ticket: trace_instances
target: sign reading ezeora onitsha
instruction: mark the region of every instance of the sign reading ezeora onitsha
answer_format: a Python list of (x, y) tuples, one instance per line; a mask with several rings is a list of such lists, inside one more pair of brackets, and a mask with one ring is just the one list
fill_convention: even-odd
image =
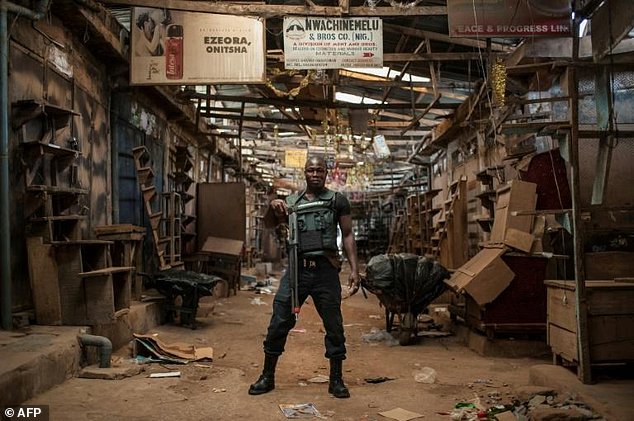
[(131, 25), (131, 52), (130, 83), (136, 85), (238, 83), (263, 83), (265, 79), (265, 32), (264, 21), (258, 18), (178, 11), (166, 9), (134, 7)]

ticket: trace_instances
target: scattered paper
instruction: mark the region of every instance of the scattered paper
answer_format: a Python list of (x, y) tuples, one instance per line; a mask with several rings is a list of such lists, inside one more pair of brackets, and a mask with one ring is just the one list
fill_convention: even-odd
[(213, 388), (212, 391), (214, 393), (219, 393), (226, 392), (226, 389), (224, 388)]
[(496, 419), (499, 421), (517, 421), (517, 417), (510, 411), (509, 411), (501, 413), (495, 414)]
[(206, 360), (213, 361), (213, 348), (209, 347), (197, 347), (191, 344), (185, 343), (166, 343), (161, 341), (156, 334), (152, 335), (146, 335), (134, 334), (136, 351), (138, 355), (150, 358), (150, 362), (156, 361), (173, 364), (185, 364), (194, 361)]
[(408, 421), (416, 418), (423, 417), (423, 415), (400, 408), (396, 408), (391, 410), (378, 413), (387, 418), (391, 418), (400, 421)]
[(307, 418), (317, 417), (321, 418), (322, 416), (316, 408), (313, 403), (306, 403), (302, 404), (278, 404), (285, 417), (290, 419)]
[(154, 373), (150, 374), (149, 378), (160, 378), (175, 377), (179, 377), (181, 376), (181, 372), (179, 371), (175, 371), (173, 372), (168, 372)]
[(319, 375), (307, 380), (308, 382), (313, 383), (328, 383), (329, 381), (329, 377), (324, 375)]
[(289, 331), (292, 333), (306, 333), (307, 330), (304, 328), (294, 328)]
[(212, 368), (212, 365), (201, 364), (199, 363), (195, 363), (194, 365), (195, 367), (204, 368)]
[(267, 303), (261, 300), (260, 297), (256, 297), (252, 299), (250, 303), (253, 305), (267, 305)]

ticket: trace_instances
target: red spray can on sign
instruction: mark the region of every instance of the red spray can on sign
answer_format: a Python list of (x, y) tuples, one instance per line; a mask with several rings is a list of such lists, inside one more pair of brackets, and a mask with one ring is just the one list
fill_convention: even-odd
[(167, 27), (166, 50), (166, 77), (169, 79), (183, 79), (183, 29), (182, 25), (172, 24)]

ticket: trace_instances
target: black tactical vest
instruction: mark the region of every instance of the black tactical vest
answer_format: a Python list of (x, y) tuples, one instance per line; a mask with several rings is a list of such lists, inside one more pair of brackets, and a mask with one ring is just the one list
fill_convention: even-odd
[(317, 200), (310, 202), (302, 202), (305, 192), (298, 195), (291, 195), (287, 197), (286, 202), (289, 207), (297, 212), (299, 243), (299, 252), (313, 254), (326, 254), (325, 251), (337, 251), (337, 216), (335, 210), (335, 206), (336, 192), (326, 189), (319, 196)]

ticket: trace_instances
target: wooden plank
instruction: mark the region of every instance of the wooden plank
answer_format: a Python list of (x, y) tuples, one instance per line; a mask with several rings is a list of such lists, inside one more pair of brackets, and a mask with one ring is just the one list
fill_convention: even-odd
[(240, 256), (244, 242), (240, 240), (231, 239), (227, 238), (221, 238), (210, 236), (206, 238), (206, 239), (201, 249), (202, 252), (209, 253), (225, 254), (235, 256)]
[(629, 315), (590, 317), (588, 321), (590, 336), (590, 354), (592, 357), (592, 363), (607, 362), (624, 362), (634, 360), (634, 314), (630, 313)]
[(58, 270), (55, 258), (54, 250), (49, 244), (43, 244), (43, 237), (27, 237), (27, 245), (29, 268), (29, 274), (37, 324), (45, 325), (62, 325), (62, 319), (60, 295), (58, 281)]
[(199, 183), (197, 195), (197, 213), (199, 217), (197, 221), (198, 243), (200, 250), (209, 236), (235, 240), (246, 241), (246, 204), (245, 187), (243, 183)]
[(634, 272), (634, 252), (616, 251), (608, 251), (606, 252), (596, 252), (586, 253), (584, 261), (586, 274), (586, 279), (591, 279), (608, 280), (621, 277), (631, 276)]
[(137, 232), (142, 233), (146, 233), (146, 229), (147, 228), (130, 224), (117, 224), (113, 225), (108, 225), (98, 226), (94, 227), (95, 235), (99, 236), (103, 234), (117, 234)]
[(547, 287), (547, 311), (548, 323), (557, 325), (571, 332), (576, 332), (576, 316), (575, 311), (576, 305), (574, 292), (551, 286)]
[(78, 276), (83, 278), (98, 277), (112, 273), (129, 272), (135, 268), (131, 267), (107, 267), (104, 268), (87, 272), (82, 272), (77, 274)]
[(112, 279), (112, 274), (107, 273), (90, 282), (83, 282), (86, 317), (87, 323), (92, 324), (107, 324), (114, 321), (114, 301)]
[(427, 108), (425, 108), (421, 114), (417, 116), (415, 116), (407, 127), (400, 132), (401, 136), (403, 135), (411, 129), (415, 127), (418, 123), (431, 109), (435, 107), (435, 106), (440, 100), (442, 96), (443, 95), (439, 93), (429, 105)]
[[(627, 287), (621, 286), (614, 286), (612, 287), (606, 286), (602, 288), (594, 288), (586, 284), (589, 306), (588, 310), (589, 318), (608, 315), (634, 315), (634, 283)], [(609, 281), (605, 281), (606, 284), (614, 284)]]
[(560, 355), (569, 361), (574, 362), (578, 361), (577, 352), (577, 342), (575, 333), (571, 332), (553, 324), (548, 324), (548, 344), (552, 349), (553, 353)]
[[(249, 4), (235, 2), (210, 2), (179, 0), (163, 0), (159, 6), (167, 9), (233, 15), (245, 15), (265, 17), (276, 17), (288, 15), (311, 16), (340, 16), (344, 15), (344, 9), (338, 6), (307, 6), (282, 5)], [(393, 7), (364, 7), (349, 7), (349, 16), (411, 16), (446, 15), (447, 11), (445, 6), (423, 6), (403, 8)], [(102, 3), (134, 6), (157, 7), (156, 1), (152, 0), (103, 0)]]
[[(572, 58), (573, 66), (568, 67), (567, 72), (566, 94), (570, 97), (569, 110), (570, 131), (568, 136), (569, 145), (570, 181), (571, 187), (574, 248), (574, 272), (576, 284), (575, 292), (576, 296), (577, 336), (579, 368), (577, 372), (578, 378), (584, 383), (590, 383), (592, 379), (587, 320), (587, 309), (585, 285), (586, 277), (584, 263), (584, 233), (582, 227), (584, 223), (581, 217), (580, 208), (582, 204), (580, 184), (579, 133), (579, 83), (577, 71), (573, 64), (579, 61), (579, 40), (578, 36), (573, 36), (573, 50)], [(580, 17), (576, 16), (573, 19), (572, 31), (573, 35), (577, 33), (579, 27)]]
[(79, 244), (74, 244), (69, 246), (55, 248), (58, 268), (58, 279), (60, 291), (60, 298), (62, 313), (62, 323), (68, 325), (80, 325), (86, 323), (86, 306), (82, 282), (81, 278), (76, 275), (81, 272), (81, 253)]

